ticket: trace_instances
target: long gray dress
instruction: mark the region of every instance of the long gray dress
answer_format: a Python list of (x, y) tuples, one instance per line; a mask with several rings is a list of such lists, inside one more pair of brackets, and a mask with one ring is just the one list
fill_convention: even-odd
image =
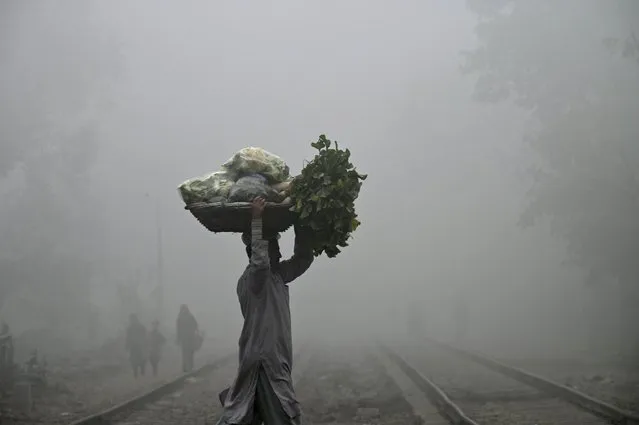
[(292, 361), (292, 343), (288, 284), (305, 272), (313, 262), (314, 256), (304, 237), (296, 231), (294, 255), (291, 259), (279, 262), (276, 266), (271, 264), (268, 251), (268, 241), (262, 239), (262, 219), (254, 219), (252, 223), (251, 244), (251, 257), (248, 265), (238, 282), (237, 293), (244, 319), (244, 323), (239, 342), (239, 366), (236, 379), (224, 398), (224, 413), (217, 424), (258, 424), (263, 421), (266, 425), (298, 424), (301, 410), (295, 395), (291, 377)]

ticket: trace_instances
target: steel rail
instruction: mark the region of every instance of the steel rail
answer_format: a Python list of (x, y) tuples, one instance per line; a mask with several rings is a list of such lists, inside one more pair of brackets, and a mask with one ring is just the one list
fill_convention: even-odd
[(231, 353), (204, 365), (190, 372), (185, 373), (170, 381), (162, 384), (154, 388), (147, 392), (102, 411), (74, 421), (69, 425), (85, 425), (106, 424), (111, 423), (112, 418), (125, 412), (130, 411), (138, 410), (168, 394), (170, 394), (181, 388), (187, 379), (209, 373), (215, 370), (236, 358), (237, 354)]
[(395, 362), (402, 372), (423, 392), (426, 397), (437, 409), (441, 416), (442, 416), (452, 424), (457, 425), (480, 425), (465, 414), (460, 407), (453, 402), (444, 391), (439, 388), (434, 382), (424, 376), (398, 353), (390, 347), (380, 343), (379, 347), (391, 360)]
[(428, 338), (423, 338), (426, 342), (439, 346), (451, 352), (480, 364), (492, 370), (538, 390), (556, 397), (572, 404), (587, 412), (591, 413), (616, 425), (639, 425), (639, 416), (619, 408), (549, 379), (501, 362), (485, 354), (461, 348)]

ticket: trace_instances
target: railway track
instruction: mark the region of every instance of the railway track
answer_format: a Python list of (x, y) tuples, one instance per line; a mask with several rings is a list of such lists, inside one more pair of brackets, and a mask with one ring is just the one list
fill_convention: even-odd
[(448, 423), (470, 425), (498, 425), (502, 424), (553, 425), (580, 424), (585, 425), (605, 424), (639, 425), (639, 417), (552, 381), (502, 363), (480, 354), (463, 350), (433, 341), (426, 341), (415, 346), (393, 349), (383, 344), (380, 360), (404, 391), (407, 398), (425, 423)]
[[(237, 368), (237, 354), (233, 353), (221, 357), (197, 369), (190, 373), (184, 374), (147, 392), (108, 409), (73, 422), (70, 425), (118, 424), (122, 425), (174, 423), (199, 423), (222, 412), (218, 399), (218, 394), (224, 386), (230, 384), (235, 375)], [(295, 358), (294, 380), (299, 380), (308, 366), (311, 351), (302, 346)]]
[(120, 419), (128, 416), (137, 410), (143, 409), (148, 405), (158, 400), (179, 390), (184, 384), (190, 380), (207, 374), (217, 369), (225, 366), (231, 364), (236, 357), (235, 353), (229, 353), (202, 366), (188, 373), (181, 375), (150, 390), (140, 395), (131, 398), (114, 406), (99, 412), (74, 421), (69, 425), (88, 425), (116, 423)]
[[(470, 425), (500, 425), (639, 424), (639, 418), (563, 386), (516, 368), (507, 366), (485, 356), (430, 341), (416, 346), (392, 348), (382, 345), (377, 349), (361, 348), (354, 349), (301, 346), (296, 350), (293, 378), (303, 410), (304, 421), (308, 423), (341, 422), (368, 424), (373, 422), (387, 425), (419, 423), (431, 425), (457, 424)], [(221, 410), (217, 394), (233, 380), (237, 365), (236, 354), (230, 354), (158, 387), (147, 393), (107, 410), (77, 421), (71, 425), (106, 424), (133, 425), (156, 424), (197, 424), (216, 423)]]

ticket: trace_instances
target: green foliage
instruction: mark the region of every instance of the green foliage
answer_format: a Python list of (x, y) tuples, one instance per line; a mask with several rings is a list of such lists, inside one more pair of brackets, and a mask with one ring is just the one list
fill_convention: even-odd
[(313, 160), (304, 167), (301, 173), (293, 182), (290, 195), (294, 205), (290, 208), (299, 214), (299, 226), (311, 228), (314, 236), (313, 245), (314, 256), (318, 256), (325, 252), (329, 258), (333, 258), (341, 252), (340, 248), (348, 246), (347, 242), (351, 234), (360, 224), (355, 211), (354, 202), (357, 198), (363, 181), (367, 176), (358, 173), (350, 161), (350, 150), (340, 150), (336, 141), (331, 148), (332, 142), (322, 134), (316, 142), (310, 145), (318, 151)]

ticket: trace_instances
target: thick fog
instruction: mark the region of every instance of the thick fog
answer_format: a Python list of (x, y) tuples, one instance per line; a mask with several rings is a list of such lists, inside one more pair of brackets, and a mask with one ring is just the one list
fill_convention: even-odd
[[(569, 242), (547, 217), (527, 228), (518, 225), (530, 201), (537, 171), (545, 162), (529, 141), (544, 128), (536, 112), (513, 97), (497, 103), (477, 100), (483, 81), (481, 71), (463, 73), (464, 51), (476, 49), (489, 29), (476, 27), (482, 18), (470, 6), (492, 7), (492, 1), (324, 1), (320, 2), (90, 1), (27, 2), (14, 0), (0, 4), (0, 136), (1, 150), (0, 259), (3, 268), (0, 316), (16, 334), (31, 332), (54, 334), (79, 348), (97, 345), (123, 331), (129, 313), (137, 311), (146, 323), (157, 317), (172, 330), (180, 303), (187, 303), (208, 335), (234, 345), (242, 325), (235, 285), (248, 260), (238, 235), (208, 233), (185, 209), (176, 189), (182, 180), (216, 170), (242, 146), (260, 146), (282, 157), (296, 174), (314, 154), (310, 144), (322, 133), (351, 150), (357, 170), (368, 175), (356, 205), (362, 224), (338, 258), (318, 257), (310, 270), (290, 286), (294, 338), (407, 336), (411, 319), (426, 334), (449, 341), (455, 338), (460, 305), (467, 305), (467, 344), (486, 350), (509, 350), (518, 355), (572, 356), (595, 350), (592, 333), (612, 335), (601, 353), (619, 350), (615, 343), (637, 335), (618, 308), (617, 276), (602, 273), (598, 285), (585, 285), (591, 265), (571, 262)], [(599, 39), (629, 35), (638, 15), (617, 10), (604, 1), (590, 0), (575, 8), (544, 1), (540, 9), (556, 7), (550, 30), (531, 35), (538, 21), (507, 22), (510, 37), (491, 47), (513, 55), (484, 65), (506, 79), (515, 77), (518, 59), (524, 72), (552, 74), (565, 81), (566, 90), (578, 90), (579, 69), (612, 79), (607, 63), (629, 61), (629, 91), (638, 92), (637, 64), (606, 51)], [(518, 53), (517, 40), (529, 47), (536, 39), (536, 57), (526, 63)], [(283, 256), (291, 255), (293, 231), (282, 235)], [(157, 309), (157, 282), (164, 284), (164, 310)], [(624, 134), (637, 136), (637, 123), (626, 120)], [(586, 40), (582, 28), (595, 28)]]

